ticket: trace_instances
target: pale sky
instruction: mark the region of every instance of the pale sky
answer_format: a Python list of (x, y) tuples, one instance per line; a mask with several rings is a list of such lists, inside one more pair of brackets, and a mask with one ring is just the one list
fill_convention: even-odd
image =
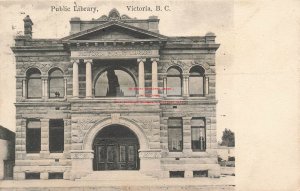
[[(33, 38), (61, 38), (68, 35), (70, 30), (69, 21), (71, 17), (79, 17), (83, 20), (89, 20), (98, 18), (104, 14), (107, 15), (112, 8), (117, 8), (120, 14), (125, 14), (131, 17), (145, 19), (153, 15), (158, 16), (160, 20), (159, 27), (161, 34), (169, 36), (203, 36), (210, 31), (215, 33), (217, 37), (216, 42), (221, 44), (216, 56), (217, 76), (217, 98), (219, 102), (217, 108), (217, 116), (218, 136), (220, 137), (224, 128), (235, 129), (231, 125), (230, 119), (231, 111), (231, 100), (229, 95), (231, 79), (228, 74), (232, 60), (233, 44), (233, 1), (223, 1), (211, 2), (207, 1), (199, 2), (195, 2), (188, 4), (180, 1), (174, 2), (165, 1), (161, 2), (136, 1), (92, 2), (83, 2), (77, 1), (77, 5), (97, 7), (98, 12), (93, 13), (77, 12), (73, 11), (74, 2), (56, 3), (41, 2), (37, 3), (31, 3), (27, 2), (21, 3), (1, 3), (1, 18), (2, 28), (1, 35), (5, 36), (4, 41), (0, 44), (1, 48), (1, 60), (5, 60), (0, 66), (2, 71), (5, 71), (5, 75), (1, 75), (1, 85), (1, 89), (7, 91), (1, 91), (0, 97), (1, 108), (6, 108), (0, 111), (0, 124), (14, 131), (15, 129), (15, 108), (13, 104), (15, 99), (15, 64), (12, 52), (9, 47), (13, 44), (13, 36), (19, 31), (23, 31), (23, 18), (28, 14), (33, 22)], [(147, 6), (151, 7), (168, 5), (171, 11), (167, 12), (138, 12), (128, 11), (127, 6)], [(66, 6), (71, 8), (71, 12), (51, 11), (51, 6)]]

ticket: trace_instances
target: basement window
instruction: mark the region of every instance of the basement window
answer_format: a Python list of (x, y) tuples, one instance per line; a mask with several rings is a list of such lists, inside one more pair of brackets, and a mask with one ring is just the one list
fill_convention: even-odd
[(170, 178), (183, 178), (184, 176), (184, 171), (172, 171), (168, 172), (170, 173)]
[(40, 179), (40, 173), (25, 173), (25, 179)]
[(208, 177), (208, 170), (202, 170), (200, 171), (193, 171), (193, 177)]
[(48, 179), (63, 179), (63, 173), (61, 172), (53, 172), (48, 174)]
[(62, 153), (64, 150), (64, 121), (61, 119), (51, 119), (49, 122), (49, 151), (52, 153)]

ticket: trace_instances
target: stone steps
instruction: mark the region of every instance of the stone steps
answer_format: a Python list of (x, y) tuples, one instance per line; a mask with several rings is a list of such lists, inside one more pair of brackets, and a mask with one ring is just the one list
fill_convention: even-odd
[(128, 170), (129, 171), (119, 170), (114, 170), (112, 171), (95, 171), (80, 179), (75, 180), (78, 181), (90, 181), (94, 180), (111, 181), (118, 181), (137, 180), (157, 180), (156, 178), (143, 174), (142, 173), (138, 171), (134, 171)]

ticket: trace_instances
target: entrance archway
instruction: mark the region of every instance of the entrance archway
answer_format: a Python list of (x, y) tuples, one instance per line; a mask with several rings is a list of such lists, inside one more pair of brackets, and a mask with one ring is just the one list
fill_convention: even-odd
[(140, 162), (138, 154), (139, 147), (139, 142), (138, 138), (134, 132), (125, 126), (114, 124), (115, 125), (110, 125), (103, 128), (98, 132), (94, 139), (93, 144), (94, 155), (93, 164), (93, 171), (114, 170), (138, 170), (140, 166)]

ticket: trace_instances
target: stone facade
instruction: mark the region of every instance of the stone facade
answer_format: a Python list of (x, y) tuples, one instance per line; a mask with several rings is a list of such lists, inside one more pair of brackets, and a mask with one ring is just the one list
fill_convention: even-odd
[[(25, 27), (24, 36), (16, 36), (15, 45), (12, 49), (16, 58), (16, 161), (14, 169), (14, 179), (25, 179), (26, 173), (39, 173), (41, 179), (49, 179), (49, 173), (63, 173), (63, 179), (78, 179), (92, 172), (94, 153), (93, 141), (99, 132), (106, 127), (112, 125), (120, 125), (126, 127), (135, 133), (139, 143), (138, 157), (140, 162), (139, 169), (142, 173), (157, 177), (169, 177), (169, 171), (184, 171), (184, 177), (193, 177), (193, 171), (207, 171), (209, 177), (220, 177), (220, 168), (217, 161), (216, 118), (216, 108), (215, 87), (216, 83), (215, 62), (215, 53), (219, 46), (215, 41), (215, 35), (211, 33), (197, 37), (167, 37), (159, 34), (158, 26), (159, 20), (156, 16), (145, 20), (133, 19), (125, 15), (121, 15), (114, 8), (109, 14), (92, 21), (82, 21), (78, 18), (71, 18), (71, 35), (61, 39), (32, 39), (31, 27), (33, 23), (28, 16), (24, 19)], [(134, 82), (136, 95), (128, 97), (97, 97), (97, 80), (111, 65), (130, 74)], [(64, 147), (63, 152), (55, 153), (49, 151), (49, 128), (50, 120), (62, 119), (64, 123)], [(168, 148), (168, 119), (174, 117), (182, 119), (182, 150), (178, 152), (170, 152)], [(205, 150), (199, 152), (192, 149), (191, 136), (191, 119), (200, 117), (205, 119)], [(35, 153), (28, 153), (26, 149), (28, 120), (40, 120), (41, 142), (40, 151)], [(203, 96), (189, 96), (189, 84), (190, 72), (193, 66), (200, 66), (204, 71)], [(168, 68), (177, 67), (181, 72), (181, 95), (173, 97), (168, 96), (167, 88)], [(55, 68), (59, 69), (63, 74), (62, 78), (64, 91), (59, 93), (64, 96), (51, 97), (50, 73)], [(41, 79), (41, 96), (29, 98), (30, 88), (28, 73), (32, 68), (39, 69), (40, 75), (34, 79)]]

